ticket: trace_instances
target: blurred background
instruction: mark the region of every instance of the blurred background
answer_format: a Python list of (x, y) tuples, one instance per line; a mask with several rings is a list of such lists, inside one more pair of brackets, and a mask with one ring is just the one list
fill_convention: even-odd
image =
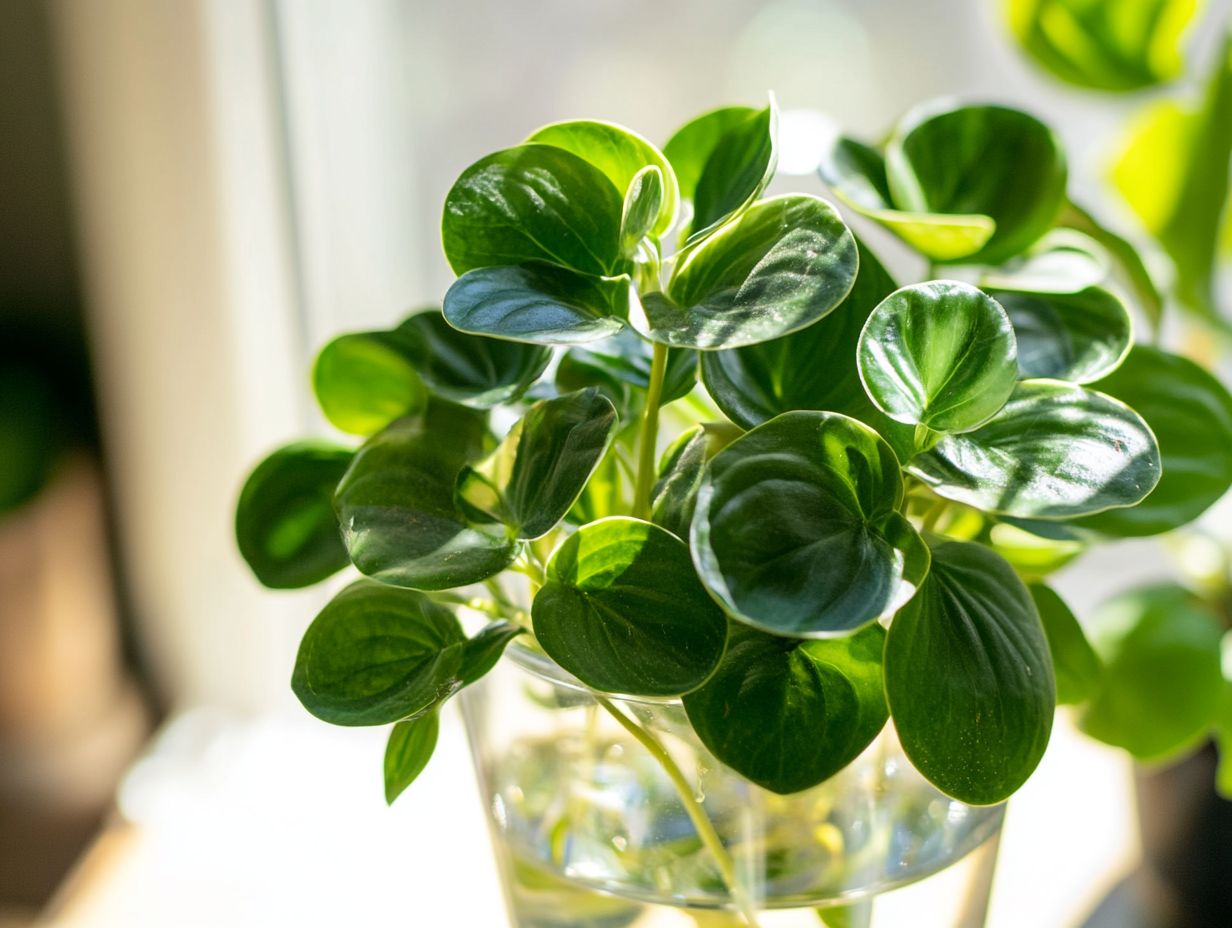
[[(1000, 0), (675, 0), (532, 0), (517, 4), (492, 0), (2, 0), (0, 29), (0, 926), (369, 924), (404, 916), (407, 924), (499, 924), (500, 898), (458, 719), (447, 715), (436, 763), (391, 811), (380, 789), (381, 732), (331, 730), (304, 715), (287, 687), (298, 639), (326, 592), (264, 593), (233, 550), (232, 511), (246, 468), (283, 440), (328, 428), (311, 406), (307, 374), (313, 351), (337, 330), (389, 326), (413, 307), (437, 302), (452, 278), (438, 246), (440, 203), (461, 168), (548, 122), (578, 115), (619, 121), (660, 142), (691, 115), (727, 103), (758, 104), (773, 89), (784, 114), (779, 187), (823, 192), (813, 170), (832, 127), (875, 139), (909, 106), (939, 94), (1020, 104), (1059, 129), (1072, 157), (1071, 190), (1144, 242), (1142, 224), (1108, 182), (1108, 167), (1144, 99), (1197, 94), (1226, 28), (1229, 2), (1211, 0), (1185, 36), (1183, 71), (1167, 86), (1124, 96), (1077, 89), (1036, 67), (1015, 44)], [(1131, 925), (1107, 907), (1139, 858), (1130, 761), (1076, 734), (1062, 718), (1043, 766), (1011, 805), (989, 922), (993, 926)], [(1066, 572), (1059, 584), (1080, 615), (1113, 590), (1174, 569), (1154, 542), (1117, 543)], [(870, 233), (892, 261), (896, 246)]]

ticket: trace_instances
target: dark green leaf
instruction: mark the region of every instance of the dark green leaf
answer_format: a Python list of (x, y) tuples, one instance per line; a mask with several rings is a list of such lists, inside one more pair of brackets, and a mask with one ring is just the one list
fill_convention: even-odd
[(463, 274), (447, 291), (444, 301), (444, 314), (450, 325), (462, 331), (515, 341), (549, 345), (569, 345), (611, 336), (624, 328), (622, 318), (627, 311), (630, 284), (627, 278), (601, 279), (542, 264), (527, 264), (522, 266), (482, 268)]
[(329, 422), (342, 431), (365, 436), (375, 433), (397, 418), (422, 411), (427, 404), (427, 393), (412, 361), (389, 334), (384, 332), (342, 334), (324, 346), (317, 356), (312, 373), (313, 387), (319, 406)]
[[(596, 386), (613, 402), (623, 422), (632, 422), (641, 411), (645, 400), (644, 396), (649, 384), (653, 353), (652, 345), (627, 326), (617, 334), (602, 341), (571, 349), (562, 357), (556, 373), (556, 384), (564, 392)], [(697, 352), (685, 349), (670, 349), (660, 404), (668, 403), (687, 395), (696, 383)]]
[(1219, 620), (1190, 591), (1170, 584), (1128, 592), (1102, 607), (1090, 625), (1091, 641), (1104, 664), (1101, 684), (1079, 721), (1086, 734), (1127, 750), (1140, 760), (1161, 760), (1198, 744), (1214, 721), (1225, 686), (1221, 670), (1221, 629)]
[(1160, 447), (1163, 471), (1157, 486), (1143, 502), (1131, 509), (1114, 510), (1081, 520), (1078, 525), (1102, 534), (1120, 537), (1149, 535), (1169, 531), (1194, 520), (1223, 495), (1232, 483), (1232, 397), (1216, 378), (1188, 359), (1147, 346), (1135, 346), (1121, 367), (1095, 386), (1134, 408), (1153, 430)]
[(619, 449), (615, 442), (598, 466), (567, 516), (568, 521), (576, 526), (627, 511), (625, 502), (626, 478), (631, 489), (632, 476), (625, 474), (618, 456)]
[(416, 719), (396, 723), (390, 734), (384, 759), (385, 798), (388, 804), (392, 804), (404, 790), (414, 782), (430, 760), (438, 738), (439, 726), (438, 712), (435, 708)]
[(726, 619), (696, 578), (686, 544), (659, 526), (627, 518), (610, 518), (580, 528), (561, 545), (548, 565), (547, 579), (533, 603), (533, 625), (539, 642), (550, 657), (587, 685), (602, 691), (649, 696), (673, 696), (692, 690), (709, 678), (723, 654), (726, 640)]
[(678, 182), (682, 200), (692, 203), (698, 183), (710, 157), (723, 138), (729, 131), (748, 124), (759, 113), (754, 107), (734, 106), (710, 111), (692, 120), (677, 131), (662, 149), (670, 162)]
[(1075, 704), (1085, 701), (1099, 685), (1102, 667), (1081, 626), (1067, 605), (1055, 591), (1041, 583), (1031, 583), (1029, 589), (1038, 611), (1047, 637), (1057, 688), (1057, 701), (1061, 704)]
[(859, 340), (858, 359), (861, 380), (872, 401), (895, 421), (926, 426), (933, 431), (968, 432), (990, 418), (1003, 406), (1013, 390), (1017, 376), (1015, 336), (1009, 319), (999, 304), (978, 289), (956, 281), (935, 281), (902, 288), (888, 297), (872, 311)]
[(488, 673), (499, 660), (508, 644), (526, 630), (517, 624), (506, 620), (498, 620), (488, 624), (472, 637), (464, 645), (459, 677), (461, 684), (465, 686), (472, 684)]
[(941, 791), (966, 803), (981, 805), (1001, 802), (1022, 785), (1038, 763), (1046, 748), (1054, 716), (1056, 688), (1045, 634), (1029, 591), (1000, 557), (978, 544), (944, 541), (933, 548), (932, 567), (919, 592), (892, 621), (885, 651), (886, 695), (903, 748), (915, 767)]
[(1132, 343), (1132, 324), (1127, 308), (1115, 294), (1099, 286), (1092, 286), (1074, 293), (1057, 293), (991, 290), (990, 294), (1002, 305), (1011, 320), (1018, 345), (1018, 368), (1022, 378), (1050, 378), (1078, 383), (1090, 383), (1110, 373), (1122, 362)]
[(423, 382), (435, 395), (452, 402), (483, 409), (517, 400), (543, 372), (552, 356), (549, 348), (464, 333), (450, 326), (439, 311), (429, 310), (412, 315), (392, 334), (404, 348)]
[(275, 451), (256, 467), (243, 486), (237, 505), (235, 528), (239, 550), (258, 580), (267, 587), (281, 589), (305, 587), (323, 580), (349, 564), (333, 505), (333, 495), (355, 452), (322, 442), (308, 441), (291, 444)]
[(679, 436), (665, 452), (658, 468), (658, 479), (652, 491), (652, 521), (683, 539), (687, 539), (699, 489), (701, 485), (709, 440), (703, 426), (695, 426)]
[(1030, 115), (1007, 107), (984, 105), (941, 110), (924, 109), (904, 120), (886, 148), (887, 179), (895, 207), (908, 212), (987, 216), (995, 222), (995, 230), (982, 248), (964, 259), (994, 265), (1024, 251), (1052, 225), (1064, 200), (1067, 174), (1064, 153), (1050, 129)]
[(531, 144), (500, 151), (481, 159), (462, 173), (446, 197), (442, 229), (443, 248), (454, 272), (461, 275), (470, 270), (540, 261), (596, 276), (620, 273), (619, 234), (623, 195), (601, 170), (569, 151), (551, 145)]
[(631, 322), (651, 339), (671, 345), (707, 349), (741, 346), (780, 337), (814, 323), (839, 305), (853, 287), (859, 261), (855, 239), (829, 203), (812, 196), (793, 195), (761, 200), (688, 253), (674, 271), (667, 296), (651, 292), (643, 297), (645, 319), (631, 318)]
[(292, 678), (292, 688), (304, 707), (316, 717), (334, 724), (352, 726), (385, 724), (415, 717), (447, 698), (460, 686), (459, 674), (466, 639), (454, 614), (417, 591), (402, 589), (363, 579), (343, 590), (320, 612), (302, 639)]
[(833, 413), (802, 411), (783, 414), (738, 438), (712, 459), (698, 496), (692, 527), (693, 555), (703, 582), (730, 613), (747, 623), (773, 633), (805, 637), (821, 637), (855, 629), (897, 609), (913, 592), (927, 570), (927, 549), (897, 509), (904, 491), (895, 453), (873, 430), (851, 418)]
[(809, 788), (831, 777), (857, 757), (883, 728), (888, 715), (883, 689), (882, 654), (886, 637), (883, 627), (873, 624), (849, 636), (813, 641), (788, 640), (733, 623), (727, 652), (716, 673), (699, 689), (683, 697), (690, 723), (703, 743), (720, 761), (764, 788), (782, 794)]
[(777, 161), (777, 109), (772, 101), (769, 106), (732, 125), (720, 136), (708, 155), (692, 194), (693, 216), (690, 228), (690, 238), (695, 240), (720, 226), (752, 203), (763, 191), (775, 172)]
[(1019, 384), (1009, 402), (993, 419), (972, 433), (944, 435), (932, 450), (914, 458), (909, 470), (941, 496), (990, 513), (1041, 519), (1064, 519), (1137, 504), (1156, 486), (1161, 468), (1159, 450), (1152, 433), (1140, 416), (1116, 399), (1077, 386), (1054, 381), (1026, 381)]
[(609, 448), (618, 422), (612, 404), (594, 388), (535, 403), (510, 431), (499, 447), (483, 462), (465, 469), (458, 483), (460, 495), (467, 507), (505, 524), (511, 537), (526, 540), (538, 538), (550, 531), (564, 518)]
[(464, 464), (477, 459), (489, 448), (485, 417), (462, 406), (430, 406), (428, 416), (400, 420), (369, 440), (359, 451), (337, 489), (335, 504), (351, 559), (362, 572), (387, 583), (427, 590), (443, 589), (478, 582), (501, 571), (517, 554), (517, 544), (501, 528), (471, 525), (455, 503), (455, 486)]
[(653, 144), (627, 128), (607, 122), (586, 120), (573, 120), (551, 124), (539, 129), (528, 138), (526, 142), (548, 144), (568, 151), (582, 158), (601, 171), (611, 182), (624, 200), (627, 211), (631, 196), (636, 188), (635, 179), (649, 167), (657, 170), (659, 186), (658, 202), (652, 211), (643, 233), (649, 232), (661, 237), (675, 222), (679, 199), (676, 179), (668, 160)]

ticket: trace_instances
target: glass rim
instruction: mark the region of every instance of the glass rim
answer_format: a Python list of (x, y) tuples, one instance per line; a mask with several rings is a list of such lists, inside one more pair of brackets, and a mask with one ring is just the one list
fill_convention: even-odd
[(680, 697), (658, 697), (608, 693), (592, 688), (564, 669), (545, 653), (524, 643), (519, 635), (506, 649), (506, 654), (519, 668), (552, 685), (587, 695), (592, 698), (599, 696), (616, 703), (662, 707), (683, 705)]

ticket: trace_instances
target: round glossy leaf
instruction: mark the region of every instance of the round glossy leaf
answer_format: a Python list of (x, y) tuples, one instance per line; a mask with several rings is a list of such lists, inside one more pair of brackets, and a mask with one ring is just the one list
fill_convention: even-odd
[(805, 327), (822, 318), (842, 302), (854, 285), (858, 262), (856, 241), (830, 204), (813, 196), (795, 195), (761, 200), (688, 253), (672, 276), (668, 297), (654, 293), (643, 296), (644, 319), (633, 317), (630, 321), (652, 340), (675, 346), (705, 349), (731, 348), (773, 339)]
[(711, 155), (729, 131), (748, 124), (758, 115), (758, 111), (752, 107), (734, 106), (718, 109), (705, 113), (681, 127), (664, 146), (663, 151), (670, 163), (678, 182), (681, 198), (692, 204), (698, 183)]
[(726, 640), (726, 619), (695, 577), (686, 544), (661, 527), (629, 518), (609, 518), (580, 528), (561, 545), (548, 565), (547, 579), (533, 602), (533, 625), (539, 642), (550, 657), (583, 682), (600, 691), (649, 696), (673, 696), (695, 689), (713, 672), (723, 654)]
[(611, 336), (623, 328), (622, 316), (627, 312), (630, 285), (627, 278), (604, 280), (544, 264), (528, 264), (519, 266), (482, 268), (470, 271), (457, 279), (447, 292), (443, 302), (444, 316), (450, 325), (464, 332), (514, 341), (548, 345), (571, 345)]
[(569, 151), (549, 145), (531, 144), (500, 151), (481, 159), (462, 173), (446, 197), (442, 230), (443, 248), (453, 270), (460, 275), (470, 270), (540, 261), (596, 276), (619, 273), (620, 258), (619, 237), (623, 196), (602, 171)]
[(464, 333), (450, 326), (439, 311), (430, 310), (410, 316), (393, 334), (412, 360), (420, 378), (433, 394), (449, 401), (482, 409), (517, 400), (543, 372), (551, 358), (550, 348)]
[(1131, 509), (1110, 511), (1080, 521), (1081, 527), (1116, 537), (1151, 535), (1169, 531), (1192, 521), (1223, 496), (1232, 483), (1232, 397), (1216, 378), (1188, 359), (1147, 346), (1135, 345), (1120, 368), (1097, 384), (1098, 388), (1130, 405), (1147, 421), (1157, 438), (1161, 452), (1163, 472), (1157, 486), (1143, 502)]
[(1138, 503), (1156, 486), (1161, 470), (1159, 450), (1152, 432), (1139, 415), (1119, 401), (1083, 387), (1052, 381), (1025, 381), (1019, 384), (1009, 402), (992, 420), (971, 433), (944, 435), (933, 449), (914, 458), (909, 470), (939, 495), (986, 512), (1037, 519), (1065, 519)]
[(1010, 320), (997, 302), (973, 286), (953, 281), (935, 281), (902, 288), (889, 296), (872, 311), (861, 335), (857, 353), (860, 378), (873, 403), (894, 420), (943, 432), (966, 432), (986, 421), (1003, 406), (1013, 390), (1017, 378), (1016, 343)]
[(335, 503), (349, 555), (361, 572), (387, 583), (418, 589), (437, 590), (478, 582), (503, 570), (517, 554), (517, 541), (508, 538), (502, 527), (471, 525), (455, 503), (455, 487), (463, 465), (478, 458), (488, 448), (485, 418), (463, 406), (430, 407), (428, 416), (400, 420), (369, 440), (356, 455), (337, 489)]
[(902, 746), (915, 767), (941, 791), (966, 803), (981, 805), (1003, 801), (1022, 785), (1041, 759), (1049, 739), (1055, 708), (1055, 683), (1045, 634), (1029, 591), (1000, 557), (978, 544), (945, 541), (933, 548), (931, 571), (917, 594), (895, 618), (890, 628), (885, 653), (886, 695)]
[(267, 587), (281, 589), (298, 588), (316, 584), (349, 564), (332, 504), (334, 492), (352, 459), (354, 451), (324, 443), (311, 441), (295, 443), (276, 450), (256, 467), (244, 485), (237, 504), (235, 528), (239, 550), (258, 580)]
[(774, 174), (777, 164), (777, 109), (772, 100), (770, 105), (728, 128), (709, 153), (692, 195), (694, 213), (690, 229), (690, 240), (696, 241), (738, 214), (759, 197)]
[[(607, 339), (571, 349), (562, 356), (556, 371), (556, 384), (563, 392), (597, 386), (615, 405), (623, 422), (631, 422), (641, 412), (649, 384), (653, 355), (652, 345), (630, 328), (626, 327)], [(670, 349), (661, 396), (661, 406), (687, 395), (697, 381), (697, 352), (685, 349)]]
[(1173, 756), (1199, 743), (1213, 723), (1225, 685), (1221, 671), (1221, 628), (1219, 620), (1192, 593), (1172, 584), (1130, 592), (1103, 606), (1091, 623), (1091, 640), (1104, 665), (1101, 684), (1079, 720), (1084, 732), (1102, 741), (1125, 749), (1141, 760), (1154, 761)]
[(1032, 583), (1029, 589), (1041, 618), (1049, 646), (1057, 689), (1057, 701), (1061, 704), (1076, 704), (1085, 701), (1100, 684), (1102, 666), (1077, 619), (1067, 605), (1055, 591), (1041, 583)]
[(1073, 294), (1103, 284), (1110, 275), (1110, 255), (1108, 249), (1089, 235), (1072, 228), (1054, 228), (1045, 234), (1023, 255), (999, 267), (986, 270), (980, 280), (981, 288), (990, 293), (1003, 290), (1040, 294)]
[(501, 444), (486, 461), (464, 469), (459, 481), (459, 495), (468, 507), (504, 524), (510, 536), (525, 540), (538, 538), (550, 531), (565, 517), (609, 448), (616, 430), (617, 418), (611, 402), (593, 388), (535, 403), (510, 431)]
[(1099, 379), (1120, 366), (1132, 343), (1132, 322), (1125, 305), (1115, 294), (1101, 287), (1089, 287), (1076, 293), (1048, 293), (995, 290), (990, 293), (1003, 307), (1011, 320), (1017, 341), (1019, 375), (1024, 378), (1049, 378), (1078, 383), (1088, 383)]
[(326, 722), (350, 726), (386, 724), (417, 716), (445, 699), (460, 686), (458, 675), (466, 637), (451, 611), (417, 592), (365, 580), (343, 589), (318, 615), (302, 638), (292, 679), (292, 689), (307, 710)]
[(427, 392), (411, 360), (395, 341), (385, 332), (343, 334), (324, 346), (316, 358), (312, 375), (314, 392), (321, 410), (332, 425), (347, 433), (366, 436), (377, 432), (395, 419), (421, 411), (427, 404)]
[(887, 181), (896, 209), (920, 213), (988, 216), (995, 224), (995, 230), (984, 246), (964, 259), (994, 265), (1021, 253), (1051, 227), (1064, 201), (1067, 173), (1064, 153), (1050, 129), (1027, 113), (1000, 106), (965, 106), (938, 112), (925, 110), (905, 121), (886, 148)]
[(408, 721), (398, 722), (391, 731), (384, 758), (384, 773), (385, 795), (388, 804), (392, 804), (404, 790), (414, 782), (430, 760), (435, 748), (439, 731), (439, 718), (437, 710), (433, 709), (418, 718)]
[(712, 459), (698, 495), (691, 531), (693, 555), (701, 580), (731, 615), (771, 633), (803, 637), (823, 637), (850, 631), (891, 612), (914, 591), (927, 568), (927, 550), (908, 523), (895, 510), (904, 493), (897, 458), (888, 445), (869, 427), (840, 414), (802, 411), (783, 414), (738, 438)]
[(886, 631), (876, 624), (848, 636), (819, 641), (785, 639), (736, 624), (731, 629), (728, 651), (715, 674), (699, 689), (684, 696), (684, 706), (695, 732), (717, 759), (759, 785), (781, 795), (807, 789), (833, 776), (858, 756), (884, 727), (888, 712), (883, 691), (882, 658)]
[(659, 174), (660, 190), (659, 201), (645, 230), (661, 237), (675, 221), (679, 200), (676, 178), (666, 157), (656, 146), (629, 129), (608, 122), (585, 120), (571, 120), (552, 124), (539, 129), (527, 139), (527, 143), (541, 143), (564, 149), (580, 157), (601, 171), (612, 183), (627, 205), (629, 195), (633, 190), (635, 178), (648, 167), (656, 168)]

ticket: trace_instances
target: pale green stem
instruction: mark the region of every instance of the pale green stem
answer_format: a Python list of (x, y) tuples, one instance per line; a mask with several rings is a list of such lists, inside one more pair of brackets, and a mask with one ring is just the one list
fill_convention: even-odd
[(948, 501), (939, 497), (924, 514), (922, 522), (922, 530), (926, 532), (932, 532), (945, 512), (948, 506)]
[(604, 696), (595, 693), (594, 698), (620, 725), (652, 755), (668, 776), (677, 792), (683, 806), (702, 842), (718, 867), (721, 876), (749, 928), (759, 928), (754, 908), (736, 877), (734, 862), (694, 793), (694, 789), (667, 750), (654, 735), (631, 718)]
[(651, 494), (654, 480), (656, 463), (656, 449), (660, 406), (668, 356), (668, 347), (657, 341), (654, 345), (651, 373), (638, 441), (638, 466), (633, 509), (633, 515), (640, 519), (649, 519), (651, 512)]

